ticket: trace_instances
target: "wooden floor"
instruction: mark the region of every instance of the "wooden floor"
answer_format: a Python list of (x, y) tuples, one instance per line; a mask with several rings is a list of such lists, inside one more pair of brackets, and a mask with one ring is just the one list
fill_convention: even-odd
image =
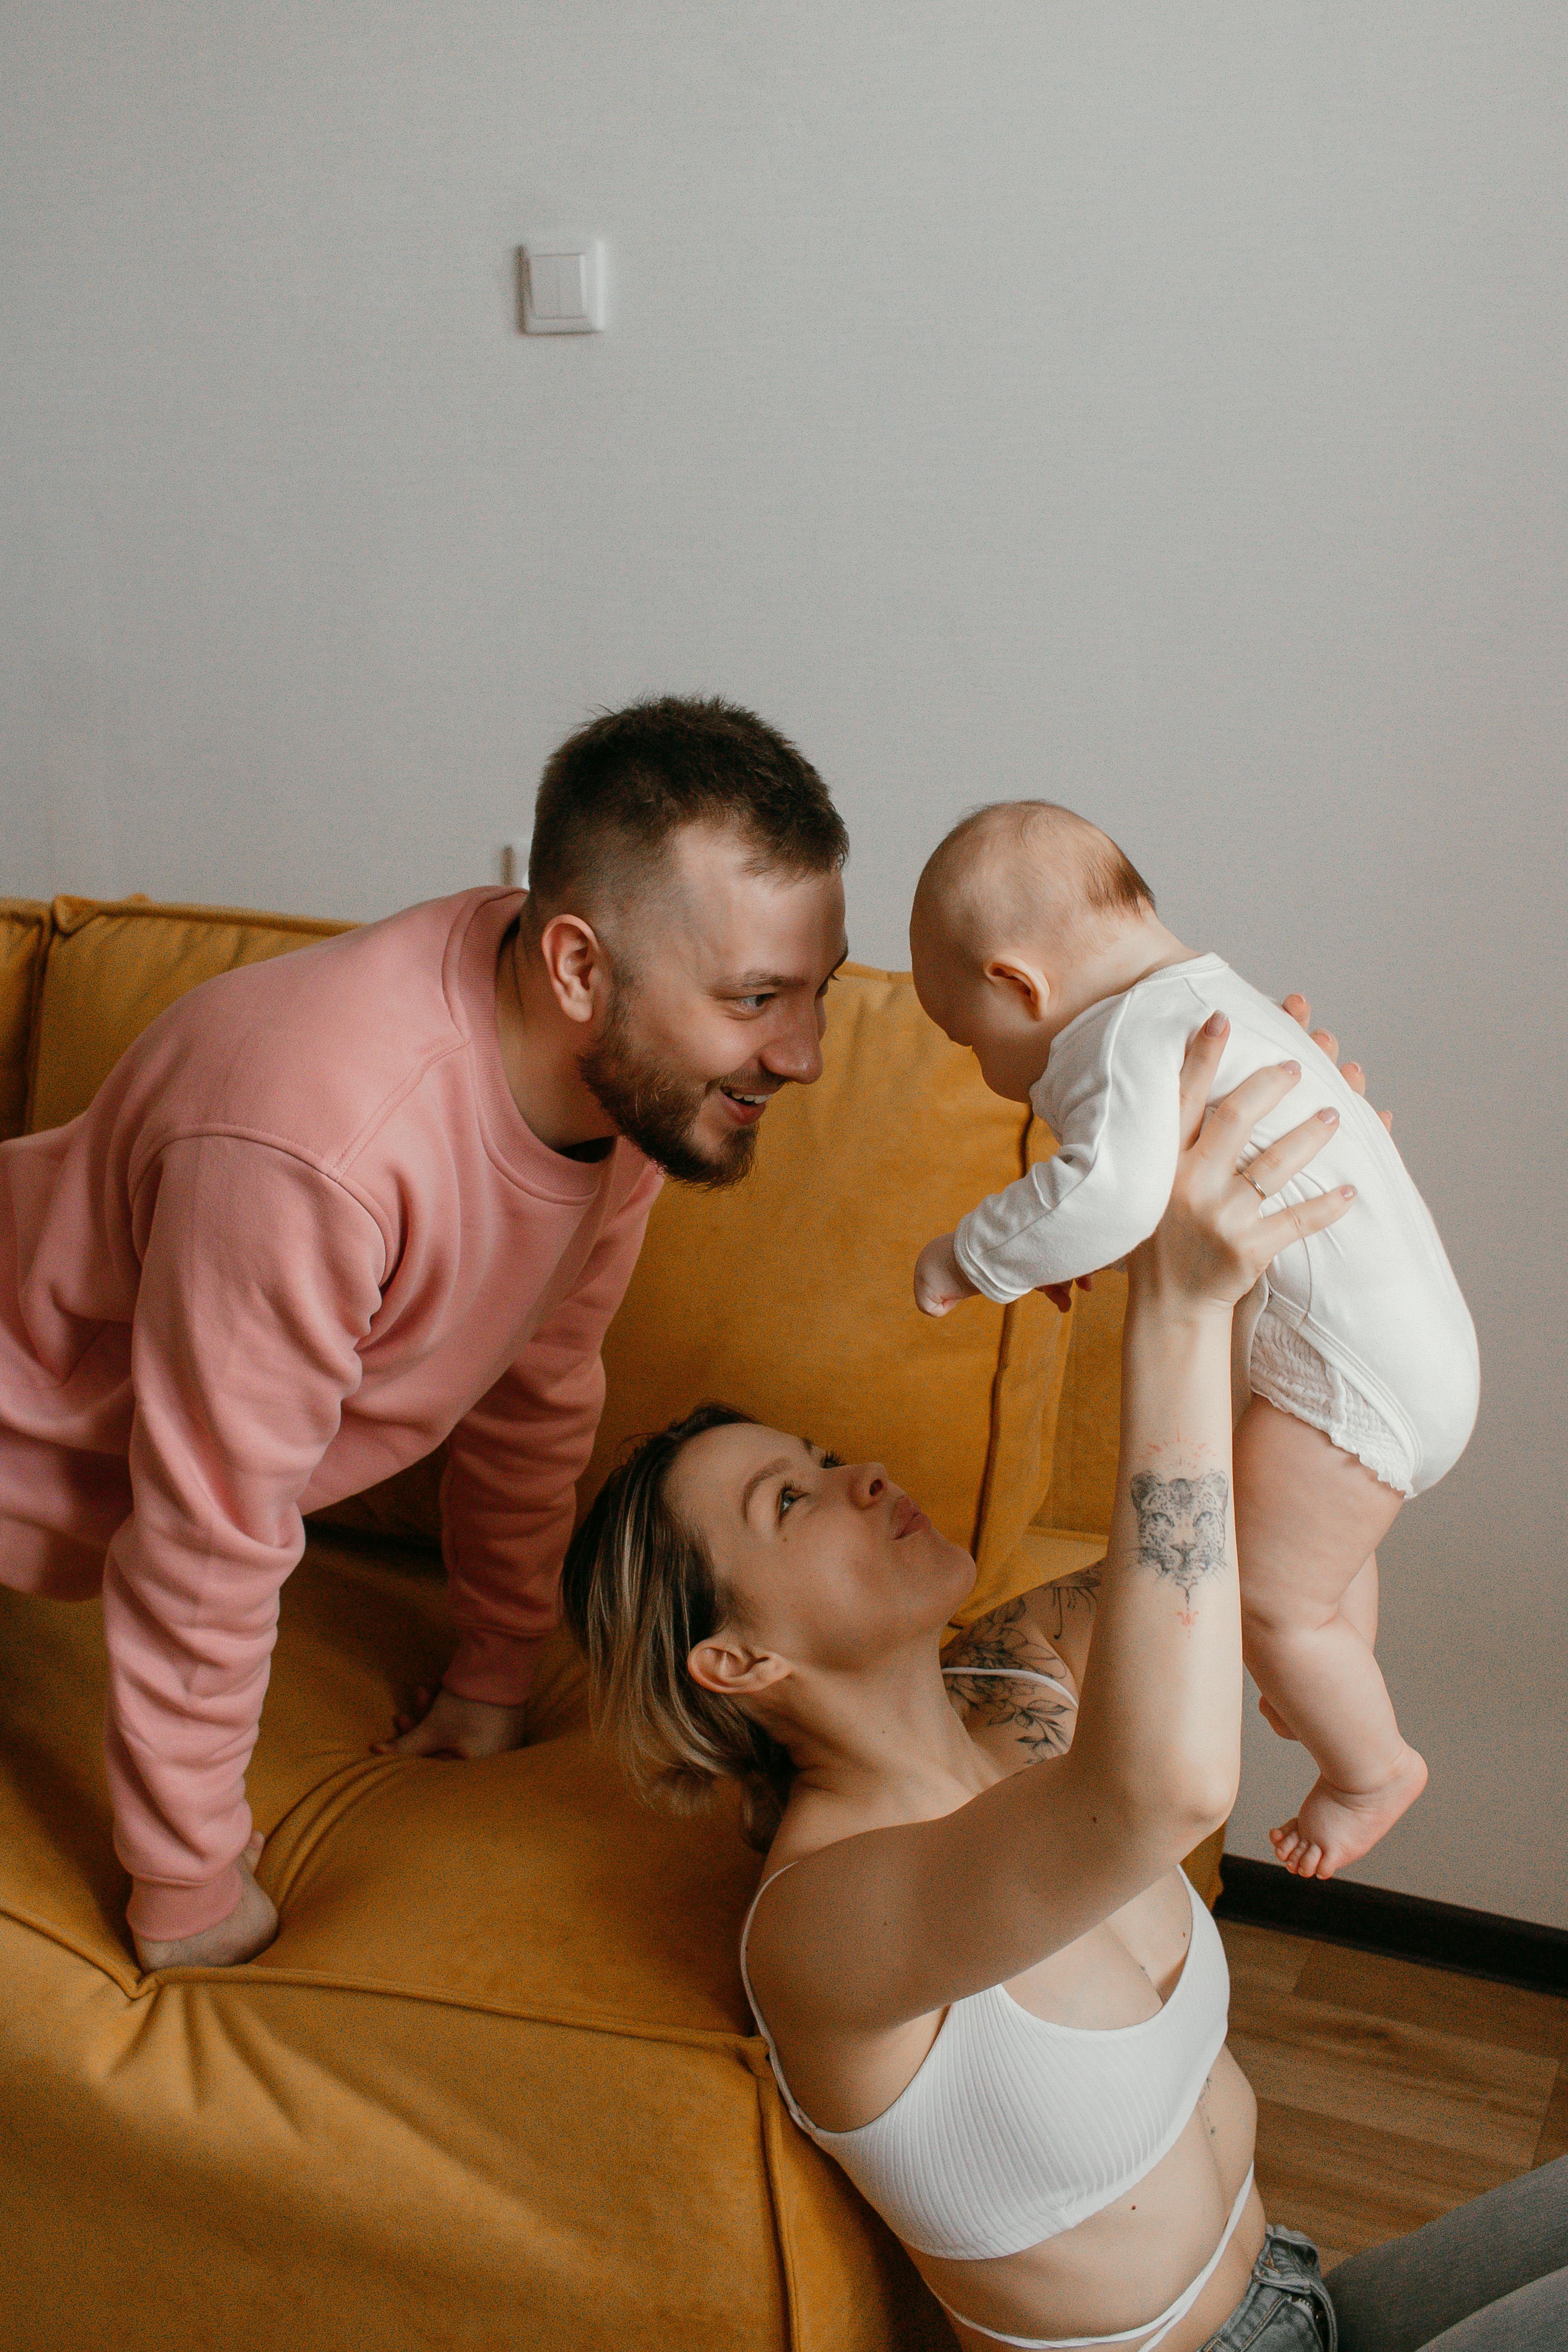
[(1568, 2150), (1568, 2000), (1232, 1921), (1220, 1922), (1232, 1975), (1231, 2047), (1258, 2096), (1258, 2179), (1269, 2220), (1305, 2231), (1319, 2242), (1325, 2270), (1342, 2256), (1416, 2227), (1470, 2197)]

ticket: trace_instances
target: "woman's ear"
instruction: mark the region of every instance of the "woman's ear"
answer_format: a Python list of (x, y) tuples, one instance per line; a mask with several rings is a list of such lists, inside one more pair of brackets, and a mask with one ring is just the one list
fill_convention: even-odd
[(714, 1695), (729, 1697), (753, 1696), (786, 1678), (792, 1670), (786, 1661), (776, 1654), (752, 1650), (733, 1633), (724, 1630), (692, 1648), (686, 1663), (693, 1682)]

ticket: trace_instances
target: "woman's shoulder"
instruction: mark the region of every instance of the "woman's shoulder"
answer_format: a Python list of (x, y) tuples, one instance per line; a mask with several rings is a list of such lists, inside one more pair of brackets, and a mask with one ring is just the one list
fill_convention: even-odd
[[(777, 1831), (765, 1853), (751, 1910), (754, 1913), (767, 1896), (766, 1910), (775, 1918), (800, 1900), (810, 1904), (812, 1872), (805, 1872), (804, 1887), (799, 1878), (800, 1867), (848, 1845), (868, 1830), (886, 1824), (858, 1818), (816, 1790), (795, 1790), (787, 1801)], [(777, 1880), (784, 1883), (776, 1897), (769, 1894)]]
[(785, 2009), (798, 1999), (814, 1979), (813, 1931), (825, 1886), (822, 1871), (800, 1866), (827, 1860), (827, 1889), (835, 1884), (835, 1854), (855, 1843), (861, 1825), (821, 1818), (814, 1808), (792, 1800), (766, 1856), (741, 1931), (741, 1962), (748, 1993), (756, 2004), (755, 1983), (760, 1978), (766, 1990), (768, 2009)]

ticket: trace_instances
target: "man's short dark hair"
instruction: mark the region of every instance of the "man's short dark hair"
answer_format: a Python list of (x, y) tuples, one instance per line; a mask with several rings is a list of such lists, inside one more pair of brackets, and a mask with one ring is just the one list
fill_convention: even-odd
[(643, 884), (664, 860), (673, 834), (692, 824), (733, 828), (756, 849), (760, 864), (795, 875), (836, 872), (848, 855), (848, 835), (818, 772), (784, 736), (752, 712), (721, 699), (668, 696), (645, 699), (587, 722), (559, 747), (545, 766), (537, 796), (527, 880), (537, 920), (568, 908), (579, 912), (614, 894), (634, 875)]

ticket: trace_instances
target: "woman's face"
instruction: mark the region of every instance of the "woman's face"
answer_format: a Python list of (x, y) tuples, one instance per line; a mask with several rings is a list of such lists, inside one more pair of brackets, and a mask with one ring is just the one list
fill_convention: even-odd
[(919, 1635), (941, 1630), (972, 1588), (975, 1570), (968, 1554), (943, 1537), (877, 1463), (845, 1465), (808, 1441), (748, 1423), (715, 1427), (687, 1443), (670, 1471), (667, 1491), (671, 1507), (703, 1538), (722, 1582), (734, 1594), (750, 1646), (780, 1654), (795, 1662), (840, 1671), (868, 1664)]

